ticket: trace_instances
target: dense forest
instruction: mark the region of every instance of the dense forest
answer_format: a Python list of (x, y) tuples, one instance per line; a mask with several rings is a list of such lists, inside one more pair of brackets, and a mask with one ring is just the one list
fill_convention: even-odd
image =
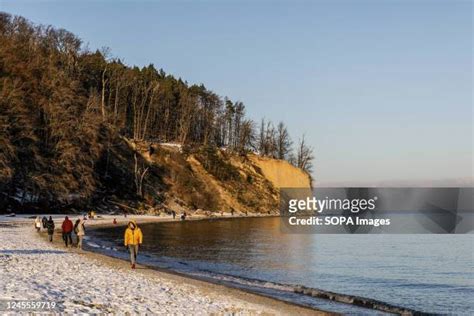
[(63, 202), (75, 196), (88, 200), (100, 191), (104, 180), (113, 176), (113, 170), (109, 169), (112, 151), (120, 138), (157, 143), (176, 143), (189, 148), (219, 148), (242, 156), (250, 152), (278, 159), (284, 159), (310, 173), (312, 166), (313, 153), (303, 137), (294, 145), (284, 123), (274, 124), (263, 119), (257, 123), (246, 116), (244, 103), (220, 96), (203, 85), (191, 85), (186, 82), (150, 65), (142, 68), (126, 66), (120, 59), (110, 58), (107, 50), (91, 51), (83, 47), (81, 40), (66, 30), (34, 24), (23, 18), (0, 12), (0, 191), (3, 208), (12, 198), (43, 203)]

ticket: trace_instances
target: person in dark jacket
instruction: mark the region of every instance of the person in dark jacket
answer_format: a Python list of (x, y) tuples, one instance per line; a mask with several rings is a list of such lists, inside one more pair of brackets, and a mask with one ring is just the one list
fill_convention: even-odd
[(51, 216), (50, 216), (48, 221), (47, 222), (46, 226), (48, 234), (49, 241), (52, 242), (55, 226), (54, 222)]
[(62, 224), (62, 233), (63, 239), (67, 248), (69, 244), (72, 248), (72, 238), (73, 224), (71, 220), (70, 221), (67, 215), (65, 218), (65, 219)]
[(46, 229), (47, 228), (47, 224), (48, 220), (46, 216), (43, 216), (42, 221), (42, 225), (43, 229)]

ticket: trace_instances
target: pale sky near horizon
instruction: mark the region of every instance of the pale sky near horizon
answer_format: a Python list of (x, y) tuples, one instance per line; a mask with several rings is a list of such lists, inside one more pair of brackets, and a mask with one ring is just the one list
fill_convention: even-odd
[(110, 47), (113, 56), (121, 58), (126, 64), (143, 66), (149, 63), (191, 83), (201, 83), (218, 94), (245, 103), (248, 116), (257, 121), (263, 118), (286, 122), (294, 140), (304, 133), (316, 153), (314, 177), (319, 182), (351, 182), (370, 183), (394, 180), (432, 180), (473, 177), (472, 24), (473, 2), (468, 0), (409, 0), (256, 1), (13, 1), (0, 0), (0, 11), (24, 16), (33, 22), (67, 29), (80, 37), (92, 49)]

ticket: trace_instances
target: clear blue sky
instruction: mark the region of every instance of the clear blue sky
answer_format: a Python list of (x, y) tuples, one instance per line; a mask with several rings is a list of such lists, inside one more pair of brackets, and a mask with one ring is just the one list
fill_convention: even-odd
[(371, 182), (385, 180), (435, 179), (472, 177), (473, 156), (472, 51), (472, 2), (451, 0), (298, 1), (89, 1), (0, 1), (0, 10), (21, 15), (35, 22), (64, 28), (78, 35), (93, 49), (109, 46), (113, 55), (132, 65), (145, 65), (150, 63), (192, 83), (203, 83), (215, 93), (245, 102), (249, 116), (258, 121), (262, 117), (287, 123), (294, 139), (304, 132), (316, 152), (315, 179), (322, 182), (343, 181)]

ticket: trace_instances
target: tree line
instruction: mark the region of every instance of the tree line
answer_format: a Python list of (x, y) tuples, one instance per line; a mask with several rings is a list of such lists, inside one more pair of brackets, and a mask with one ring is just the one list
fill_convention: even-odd
[(186, 145), (210, 145), (231, 150), (241, 154), (255, 152), (263, 156), (287, 160), (310, 173), (313, 157), (312, 150), (302, 138), (293, 152), (291, 139), (287, 127), (281, 121), (275, 127), (272, 122), (263, 120), (260, 127), (252, 120), (246, 117), (245, 104), (240, 101), (233, 101), (226, 97), (222, 98), (202, 85), (190, 85), (186, 82), (166, 73), (161, 69), (157, 70), (152, 64), (142, 68), (125, 66), (119, 59), (107, 59), (107, 53), (97, 51), (93, 53), (82, 52), (82, 60), (89, 78), (90, 102), (95, 102), (100, 109), (102, 120), (125, 136), (138, 140), (161, 142), (174, 142)]
[(34, 198), (35, 192), (62, 192), (66, 193), (75, 192), (86, 196), (96, 189), (96, 161), (107, 159), (114, 138), (119, 135), (139, 141), (172, 142), (193, 146), (217, 146), (241, 154), (255, 152), (261, 155), (286, 160), (310, 173), (312, 169), (313, 151), (302, 137), (294, 147), (286, 127), (282, 121), (275, 126), (271, 122), (263, 120), (258, 124), (246, 116), (244, 103), (220, 96), (203, 85), (190, 84), (150, 65), (141, 68), (127, 66), (119, 58), (111, 58), (108, 50), (89, 51), (75, 35), (65, 30), (31, 23), (24, 18), (0, 12), (0, 191), (14, 190), (15, 183), (21, 183), (24, 189), (21, 194), (32, 195), (26, 198)]

